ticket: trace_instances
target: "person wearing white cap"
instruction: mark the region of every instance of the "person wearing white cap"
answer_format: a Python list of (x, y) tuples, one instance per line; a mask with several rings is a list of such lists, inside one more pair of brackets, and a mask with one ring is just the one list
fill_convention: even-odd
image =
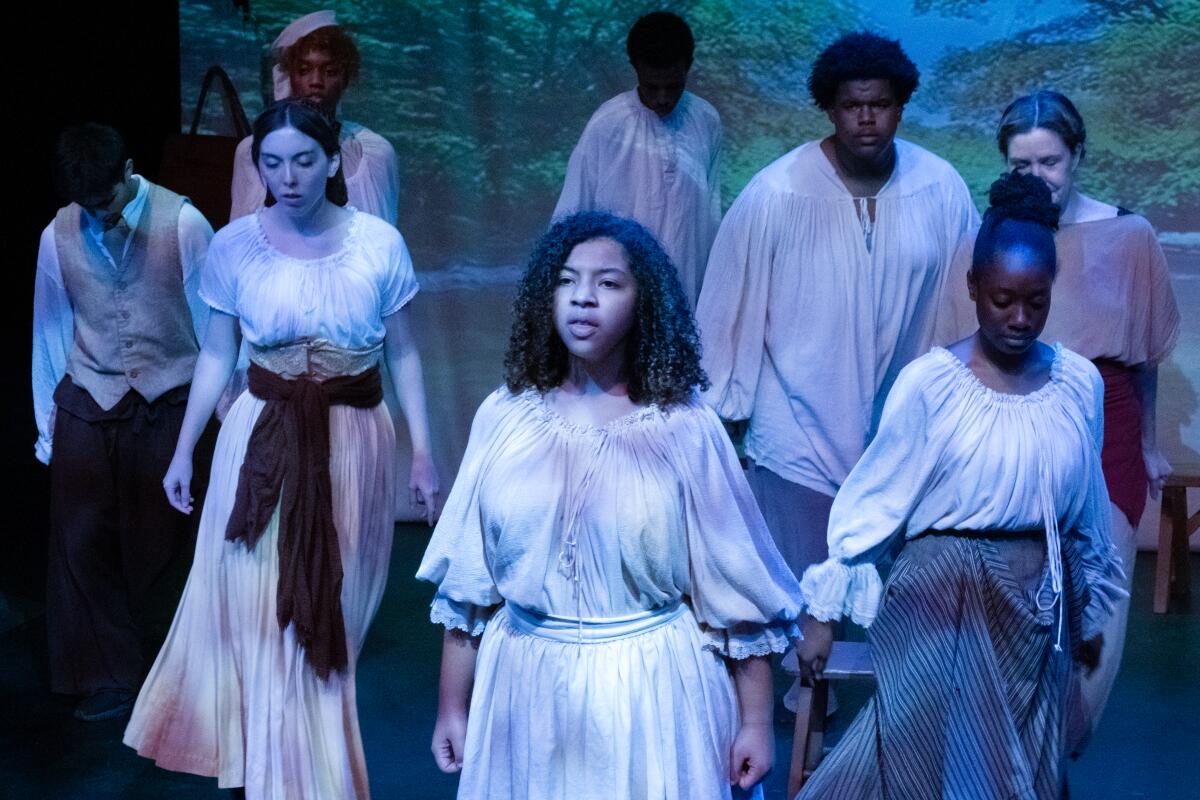
[[(337, 23), (335, 11), (323, 10), (300, 17), (287, 26), (272, 44), (276, 63), (273, 68), (275, 100), (296, 96), (307, 97), (318, 103), (327, 113), (335, 115), (343, 93), (358, 74), (360, 63), (358, 50), (353, 41)], [(395, 225), (398, 217), (399, 184), (398, 169), (394, 148), (385, 138), (357, 123), (341, 120), (340, 140), (342, 164), (350, 205)], [(251, 136), (240, 141), (235, 157), (231, 194), (231, 220), (251, 213), (266, 204), (266, 189), (251, 157)]]

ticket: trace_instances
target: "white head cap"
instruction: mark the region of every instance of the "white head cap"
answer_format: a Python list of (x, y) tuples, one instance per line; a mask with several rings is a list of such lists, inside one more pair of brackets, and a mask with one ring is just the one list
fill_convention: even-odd
[(272, 69), (275, 99), (280, 100), (290, 96), (291, 88), (289, 75), (278, 63), (283, 50), (291, 46), (304, 37), (318, 29), (337, 25), (336, 14), (334, 10), (322, 10), (305, 15), (295, 20), (284, 29), (273, 43), (272, 49), (276, 62)]

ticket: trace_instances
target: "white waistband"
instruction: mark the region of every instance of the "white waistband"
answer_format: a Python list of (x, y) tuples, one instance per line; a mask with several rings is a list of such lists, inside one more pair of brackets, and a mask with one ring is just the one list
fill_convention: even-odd
[(576, 618), (544, 614), (509, 603), (504, 606), (509, 622), (517, 631), (555, 641), (585, 643), (603, 643), (640, 635), (669, 624), (687, 612), (687, 605), (677, 600), (672, 604), (648, 611), (618, 617), (596, 618)]

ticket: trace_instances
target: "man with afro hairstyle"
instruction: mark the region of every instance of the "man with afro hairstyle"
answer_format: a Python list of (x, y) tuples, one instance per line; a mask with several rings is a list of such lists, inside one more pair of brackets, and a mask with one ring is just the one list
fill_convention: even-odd
[(656, 236), (675, 265), (690, 305), (695, 306), (708, 253), (720, 222), (721, 206), (719, 175), (722, 132), (719, 114), (710, 103), (684, 89), (693, 58), (694, 38), (685, 20), (670, 12), (653, 12), (638, 19), (628, 34), (626, 49), (637, 78), (637, 86), (604, 102), (591, 117), (570, 158), (563, 188), (553, 216), (556, 220), (580, 210), (601, 210), (636, 220)]
[(833, 497), (872, 437), (888, 390), (900, 369), (929, 348), (936, 300), (959, 239), (979, 221), (965, 182), (948, 163), (918, 146), (894, 137), (905, 106), (919, 82), (917, 69), (896, 41), (863, 32), (843, 35), (817, 56), (808, 84), (815, 104), (827, 113), (834, 130), (828, 137), (801, 145), (758, 172), (727, 213), (712, 249), (697, 312), (706, 370), (713, 384), (706, 397), (724, 419), (749, 421), (744, 448), (751, 462), (749, 479), (779, 548), (798, 578), (807, 566), (827, 559), (826, 528)]

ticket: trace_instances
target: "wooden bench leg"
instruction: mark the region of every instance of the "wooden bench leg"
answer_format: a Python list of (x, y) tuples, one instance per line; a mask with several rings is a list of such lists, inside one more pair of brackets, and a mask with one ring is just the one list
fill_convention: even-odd
[(1163, 488), (1162, 509), (1156, 558), (1153, 611), (1159, 615), (1167, 612), (1170, 600), (1175, 556), (1175, 539), (1177, 530), (1186, 530), (1186, 494), (1181, 503), (1178, 495), (1186, 491), (1173, 488)]
[(1189, 537), (1195, 527), (1188, 513), (1186, 488), (1178, 488), (1172, 499), (1172, 546), (1171, 559), (1172, 565), (1170, 595), (1170, 601), (1185, 601), (1190, 593), (1190, 564)]
[(800, 685), (797, 697), (797, 711), (788, 784), (788, 799), (793, 799), (822, 760), (824, 744), (823, 739), (828, 703), (829, 681), (815, 681), (812, 687)]
[(810, 724), (812, 718), (813, 692), (812, 687), (800, 685), (796, 700), (796, 717), (787, 792), (788, 800), (792, 800), (802, 787), (805, 779), (805, 771), (807, 759)]

